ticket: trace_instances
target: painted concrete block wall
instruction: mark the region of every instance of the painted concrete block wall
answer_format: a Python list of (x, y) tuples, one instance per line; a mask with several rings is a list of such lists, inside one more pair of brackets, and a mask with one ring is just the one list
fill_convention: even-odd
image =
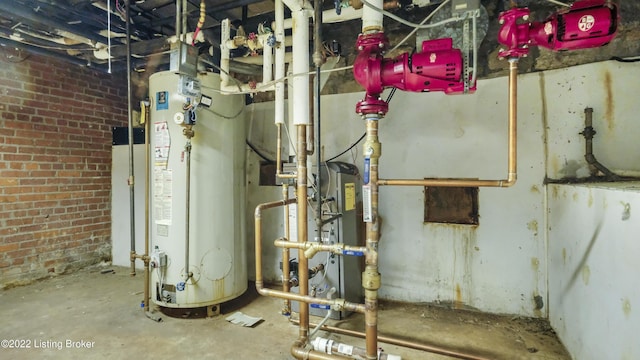
[(637, 338), (640, 331), (640, 263), (637, 258), (640, 253), (640, 223), (639, 219), (640, 199), (640, 183), (629, 184), (549, 185), (549, 268), (550, 322), (574, 359), (587, 360), (614, 359), (628, 360), (640, 358), (640, 343)]
[(587, 177), (590, 171), (584, 158), (585, 140), (579, 133), (584, 130), (584, 108), (589, 107), (593, 108), (593, 126), (597, 133), (593, 140), (593, 151), (599, 162), (620, 175), (640, 175), (640, 164), (637, 160), (640, 153), (640, 144), (637, 140), (638, 136), (637, 116), (640, 112), (640, 102), (637, 95), (640, 91), (640, 65), (636, 63), (625, 63), (613, 61), (607, 61), (541, 73), (542, 89), (546, 99), (544, 113), (548, 130), (548, 177), (555, 179), (570, 177)]
[[(112, 167), (111, 184), (112, 192), (111, 215), (112, 265), (130, 267), (131, 235), (130, 210), (130, 188), (128, 184), (129, 170), (129, 145), (117, 145), (112, 147)], [(134, 146), (134, 170), (135, 182), (134, 186), (135, 202), (135, 248), (137, 255), (145, 253), (145, 178), (145, 145), (138, 144)], [(139, 260), (135, 262), (137, 269), (144, 270), (144, 263)]]
[[(639, 113), (640, 102), (625, 94), (638, 94), (638, 82), (625, 80), (636, 78), (640, 69), (636, 64), (607, 62), (518, 76), (518, 183), (511, 189), (481, 188), (479, 192), (480, 226), (423, 224), (424, 193), (422, 188), (382, 188), (380, 194), (380, 214), (383, 218), (380, 266), (383, 284), (379, 294), (386, 299), (419, 302), (436, 301), (477, 308), (483, 311), (545, 317), (549, 311), (547, 283), (546, 176), (554, 178), (586, 174), (584, 158), (584, 138), (577, 134), (584, 128), (583, 109), (587, 106), (594, 107), (594, 127), (605, 127), (597, 133), (594, 145), (598, 159), (612, 168), (633, 172), (640, 167), (634, 155), (640, 152), (632, 114)], [(380, 123), (380, 138), (382, 145), (381, 178), (470, 177), (489, 179), (506, 177), (507, 78), (480, 80), (476, 94), (464, 96), (446, 96), (442, 94), (416, 94), (396, 92), (390, 103), (390, 112)], [(362, 93), (322, 96), (324, 159), (331, 158), (356, 141), (364, 132), (364, 123), (354, 112), (356, 102), (361, 99)], [(275, 150), (275, 127), (273, 123), (273, 103), (255, 104), (268, 124), (264, 130), (273, 132), (253, 141)], [(280, 198), (279, 190), (250, 186), (248, 190), (266, 201)], [(362, 170), (361, 144), (336, 160), (355, 163)], [(275, 264), (270, 274), (273, 282), (280, 279), (276, 258), (265, 262)], [(282, 218), (273, 218), (273, 237), (277, 237)], [(536, 304), (536, 295), (544, 303), (541, 310)], [(272, 248), (266, 257), (280, 256)], [(612, 119), (612, 127), (605, 119)], [(253, 137), (260, 136), (254, 129)]]

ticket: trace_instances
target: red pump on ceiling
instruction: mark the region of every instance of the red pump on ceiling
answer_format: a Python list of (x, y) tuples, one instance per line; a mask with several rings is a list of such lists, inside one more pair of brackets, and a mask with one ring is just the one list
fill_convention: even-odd
[[(619, 18), (617, 5), (607, 0), (584, 0), (574, 2), (570, 7), (552, 15), (545, 22), (527, 22), (530, 13), (528, 8), (515, 8), (504, 12), (499, 15), (499, 21), (502, 25), (498, 35), (498, 41), (509, 48), (499, 52), (499, 57), (522, 57), (527, 55), (529, 46), (541, 46), (555, 51), (583, 49), (603, 46), (609, 43), (616, 35)], [(526, 22), (520, 22), (521, 18)]]

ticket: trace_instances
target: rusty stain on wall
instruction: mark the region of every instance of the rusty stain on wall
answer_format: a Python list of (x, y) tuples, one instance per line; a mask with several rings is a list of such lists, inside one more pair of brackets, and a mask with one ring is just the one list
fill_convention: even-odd
[(566, 248), (563, 248), (562, 251), (563, 265), (567, 266), (566, 265), (566, 259), (567, 255)]
[(537, 236), (538, 234), (538, 223), (535, 219), (527, 223), (527, 228), (531, 231), (532, 231), (534, 236)]
[(591, 189), (587, 190), (589, 191), (588, 203), (588, 207), (592, 207), (593, 203), (593, 197)]
[(557, 156), (550, 157), (551, 163), (552, 176), (557, 176), (557, 175), (559, 172), (560, 167), (559, 160)]
[(631, 306), (630, 302), (628, 298), (625, 298), (624, 297), (622, 306), (623, 312), (626, 318), (629, 318), (631, 311)]
[(449, 237), (453, 237), (453, 266), (452, 283), (456, 284), (453, 290), (453, 308), (460, 309), (466, 307), (464, 299), (468, 301), (472, 298), (473, 266), (473, 254), (476, 249), (476, 226), (446, 224), (448, 225), (441, 225), (449, 228), (450, 233)]
[(609, 131), (613, 130), (615, 124), (614, 113), (614, 101), (611, 74), (609, 71), (605, 71), (604, 78), (605, 87), (606, 93), (606, 103), (605, 120), (607, 123), (607, 127)]
[(537, 185), (533, 185), (531, 188), (531, 193), (535, 193), (539, 194), (540, 192), (540, 190)]
[(454, 308), (457, 309), (461, 309), (463, 306), (462, 296), (460, 284), (458, 282), (456, 285), (455, 295)]
[(581, 274), (584, 285), (588, 285), (589, 284), (590, 274), (590, 268), (588, 265), (584, 265), (582, 269)]
[(534, 308), (534, 312), (535, 316), (539, 317), (543, 316), (542, 310), (544, 302), (538, 288), (540, 274), (539, 273), (540, 260), (536, 257), (531, 257), (531, 266), (533, 271), (534, 277), (534, 281), (535, 289), (533, 293), (533, 297), (532, 297)]

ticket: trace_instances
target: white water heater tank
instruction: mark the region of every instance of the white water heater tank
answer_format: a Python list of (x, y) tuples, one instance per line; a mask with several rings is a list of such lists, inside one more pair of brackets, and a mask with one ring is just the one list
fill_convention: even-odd
[[(248, 287), (245, 241), (245, 168), (244, 164), (245, 134), (244, 95), (223, 95), (218, 92), (220, 81), (219, 75), (213, 73), (201, 74), (195, 79), (169, 71), (154, 73), (149, 80), (151, 164), (150, 215), (151, 299), (156, 305), (174, 308), (186, 308), (216, 305), (240, 296)], [(189, 115), (189, 103), (199, 102), (195, 112), (194, 136), (191, 140), (189, 198), (187, 202), (187, 154), (185, 146), (188, 140), (184, 133)], [(190, 277), (186, 276), (187, 203), (189, 207), (189, 245), (188, 257)]]

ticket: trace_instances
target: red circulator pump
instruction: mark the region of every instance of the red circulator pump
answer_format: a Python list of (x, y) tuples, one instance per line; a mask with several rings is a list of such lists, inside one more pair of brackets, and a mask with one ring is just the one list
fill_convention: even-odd
[[(447, 38), (423, 41), (421, 52), (412, 54), (406, 53), (392, 59), (383, 57), (383, 53), (389, 43), (383, 32), (359, 35), (356, 45), (360, 52), (355, 61), (353, 71), (355, 79), (365, 88), (366, 92), (365, 98), (356, 105), (356, 113), (371, 113), (386, 114), (389, 105), (378, 97), (385, 87), (395, 87), (404, 91), (419, 92), (442, 91), (448, 94), (464, 93), (465, 84), (462, 77), (464, 73), (462, 52), (452, 47), (452, 38)], [(476, 90), (475, 84), (470, 84), (469, 93)]]
[(509, 48), (499, 52), (499, 57), (523, 57), (527, 55), (529, 46), (540, 46), (556, 51), (584, 49), (598, 47), (608, 44), (615, 36), (619, 19), (617, 4), (605, 0), (584, 0), (574, 2), (569, 9), (564, 9), (553, 15), (543, 22), (527, 22), (530, 13), (528, 8), (515, 8), (501, 13), (498, 21), (502, 24), (498, 36), (498, 41)]

